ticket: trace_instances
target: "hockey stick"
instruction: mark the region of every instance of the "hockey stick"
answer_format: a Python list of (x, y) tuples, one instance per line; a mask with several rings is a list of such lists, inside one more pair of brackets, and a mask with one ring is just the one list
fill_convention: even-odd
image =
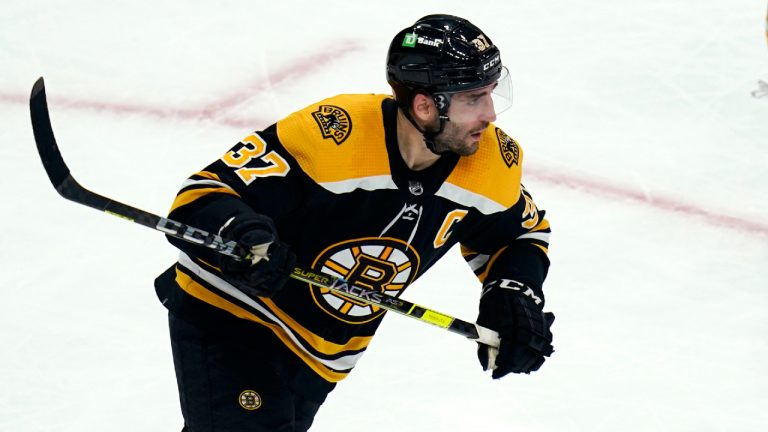
[[(48, 110), (44, 81), (41, 76), (34, 85), (30, 97), (30, 108), (32, 124), (36, 143), (40, 157), (50, 180), (59, 194), (67, 199), (164, 233), (173, 237), (210, 248), (219, 253), (241, 260), (247, 258), (248, 252), (234, 241), (225, 239), (215, 234), (123, 204), (93, 192), (83, 187), (74, 179), (62, 157), (53, 133)], [(415, 304), (378, 291), (352, 284), (341, 278), (317, 272), (297, 265), (290, 276), (295, 279), (350, 297), (378, 306), (384, 309), (440, 327), (487, 345), (498, 347), (499, 343), (498, 332)]]

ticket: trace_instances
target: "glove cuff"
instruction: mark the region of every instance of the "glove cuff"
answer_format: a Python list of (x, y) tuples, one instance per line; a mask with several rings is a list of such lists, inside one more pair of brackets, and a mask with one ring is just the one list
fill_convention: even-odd
[(481, 304), (491, 301), (498, 301), (499, 297), (506, 297), (507, 295), (520, 296), (527, 299), (539, 310), (543, 310), (545, 302), (543, 292), (539, 289), (535, 289), (529, 285), (519, 281), (511, 279), (497, 279), (483, 286), (480, 300)]

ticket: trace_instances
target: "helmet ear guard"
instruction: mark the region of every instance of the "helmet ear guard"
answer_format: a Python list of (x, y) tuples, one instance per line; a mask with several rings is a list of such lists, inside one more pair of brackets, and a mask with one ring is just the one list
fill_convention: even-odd
[[(424, 140), (429, 150), (436, 154), (443, 154), (448, 152), (446, 151), (441, 152), (436, 150), (434, 140), (444, 130), (446, 123), (450, 120), (447, 113), (450, 105), (450, 94), (440, 93), (430, 93), (423, 89), (411, 89), (401, 87), (401, 92), (399, 97), (396, 89), (393, 85), (396, 94), (395, 98), (406, 119), (424, 136)], [(431, 130), (421, 126), (412, 116), (412, 108), (415, 98), (418, 94), (422, 94), (432, 100), (437, 110), (439, 123), (437, 130)]]

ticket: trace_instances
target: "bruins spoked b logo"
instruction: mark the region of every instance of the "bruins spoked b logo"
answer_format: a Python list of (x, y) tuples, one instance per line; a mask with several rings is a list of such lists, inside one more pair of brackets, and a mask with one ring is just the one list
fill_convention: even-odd
[(504, 161), (509, 168), (513, 165), (519, 165), (519, 158), (520, 150), (517, 142), (506, 134), (500, 129), (496, 127), (496, 133), (501, 153)]
[(332, 138), (337, 145), (341, 144), (346, 140), (350, 133), (352, 128), (351, 120), (348, 113), (343, 109), (337, 106), (329, 105), (320, 105), (318, 111), (313, 112), (312, 114), (320, 129), (324, 139)]
[(261, 407), (262, 403), (262, 399), (258, 393), (252, 390), (245, 390), (240, 393), (238, 400), (241, 407), (246, 410), (251, 411), (255, 410)]
[[(362, 238), (333, 245), (320, 254), (313, 265), (314, 270), (340, 277), (354, 285), (371, 289), (396, 297), (400, 295), (404, 287), (411, 283), (418, 272), (419, 258), (415, 250), (403, 241), (392, 238)], [(324, 288), (320, 288), (310, 285), (311, 290), (315, 303), (329, 314), (342, 321), (355, 324), (359, 324), (371, 321), (383, 314), (385, 310), (375, 305), (336, 293)]]

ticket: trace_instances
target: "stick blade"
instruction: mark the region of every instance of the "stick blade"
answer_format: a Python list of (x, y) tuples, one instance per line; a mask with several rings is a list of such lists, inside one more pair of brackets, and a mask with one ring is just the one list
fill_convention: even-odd
[(58, 191), (60, 187), (69, 176), (69, 170), (60, 153), (51, 125), (46, 96), (44, 79), (40, 77), (33, 86), (30, 98), (30, 111), (33, 130), (36, 143), (39, 154), (45, 169), (52, 184)]

